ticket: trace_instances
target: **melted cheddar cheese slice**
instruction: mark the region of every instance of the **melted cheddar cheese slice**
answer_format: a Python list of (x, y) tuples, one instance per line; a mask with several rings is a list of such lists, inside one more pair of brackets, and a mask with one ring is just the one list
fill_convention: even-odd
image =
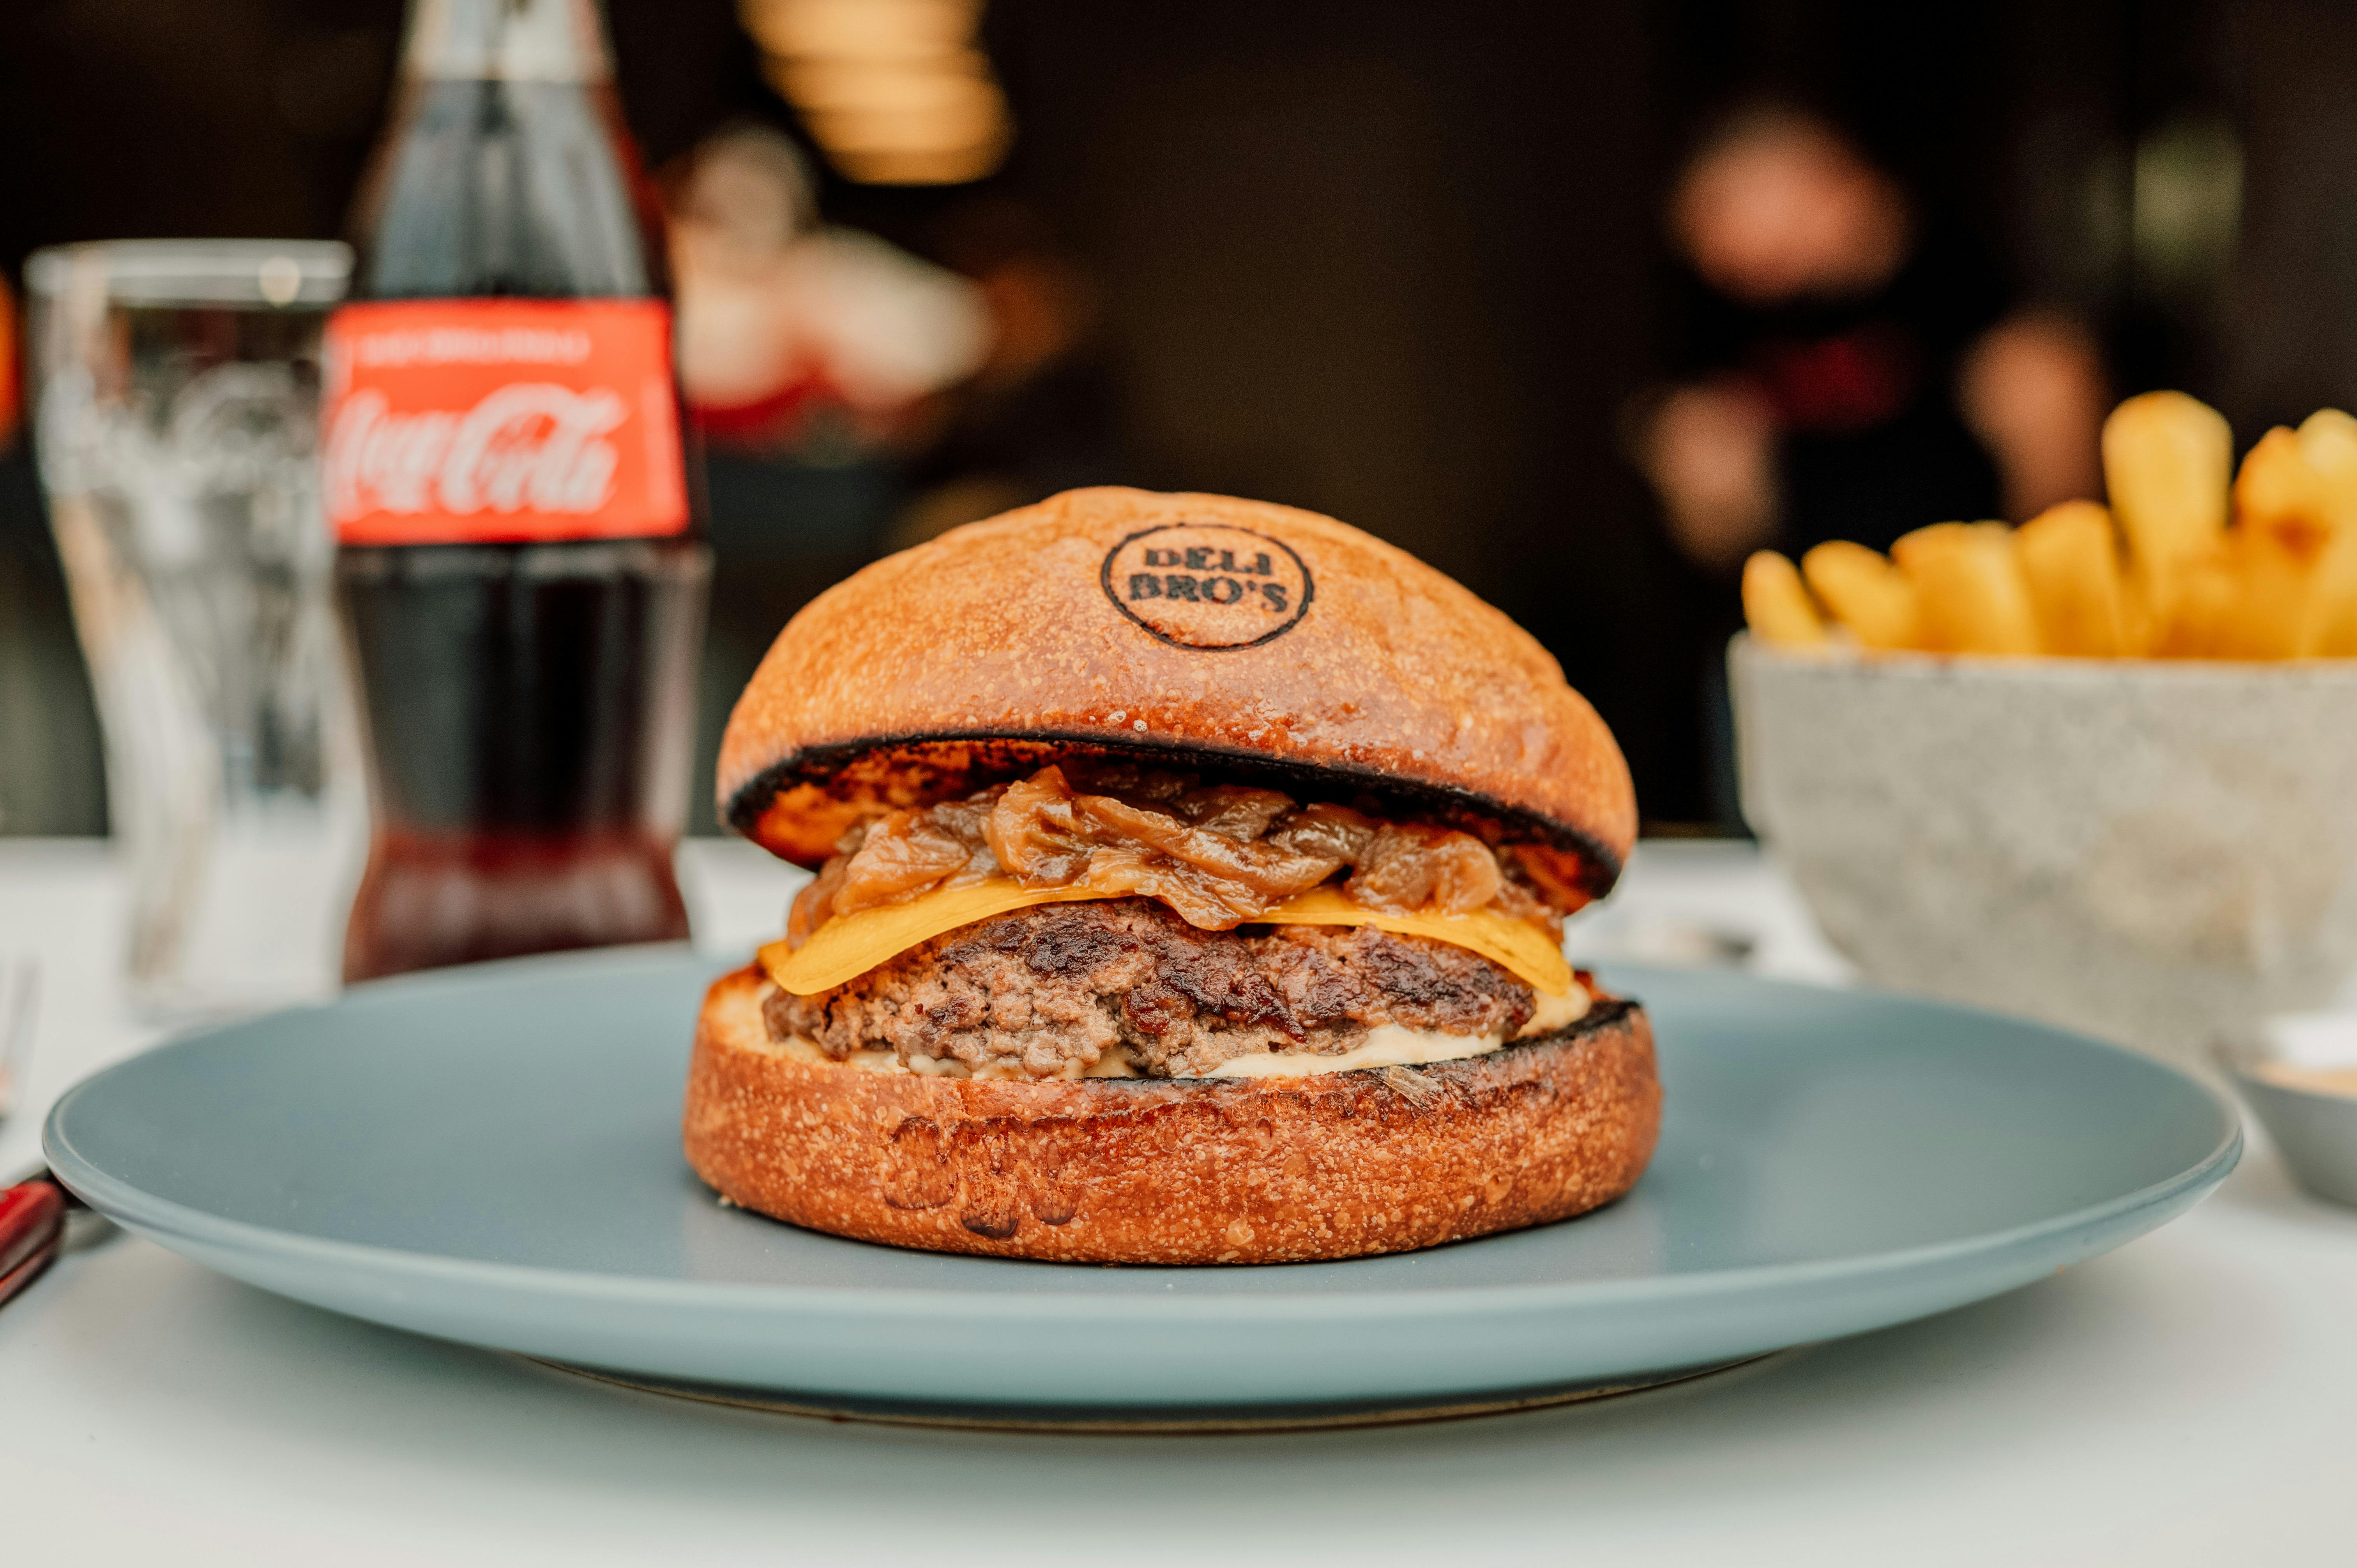
[[(910, 900), (835, 918), (821, 927), (798, 951), (780, 940), (761, 948), (759, 960), (781, 989), (797, 995), (813, 995), (839, 986), (933, 936), (1011, 910), (1041, 904), (1105, 897), (1105, 894), (1079, 887), (1028, 888), (1002, 875), (975, 884), (942, 888)], [(1297, 897), (1249, 924), (1369, 925), (1395, 933), (1428, 938), (1467, 949), (1504, 967), (1544, 994), (1561, 996), (1571, 989), (1572, 972), (1557, 944), (1539, 926), (1487, 908), (1469, 914), (1416, 913), (1396, 914), (1358, 907), (1334, 887), (1319, 887)]]
[(1431, 912), (1391, 913), (1365, 908), (1351, 901), (1337, 887), (1322, 886), (1298, 896), (1259, 918), (1258, 924), (1370, 925), (1393, 933), (1425, 937), (1467, 949), (1501, 965), (1544, 994), (1561, 996), (1570, 992), (1574, 977), (1558, 942), (1533, 923), (1488, 908), (1463, 915)]

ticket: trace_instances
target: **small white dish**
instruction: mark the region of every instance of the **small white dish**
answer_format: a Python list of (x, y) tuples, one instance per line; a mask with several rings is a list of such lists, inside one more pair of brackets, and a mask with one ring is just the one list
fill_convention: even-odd
[(2260, 1120), (2300, 1185), (2317, 1197), (2357, 1208), (2357, 1067), (2319, 1068), (2274, 1061), (2237, 1068), (2235, 1085)]

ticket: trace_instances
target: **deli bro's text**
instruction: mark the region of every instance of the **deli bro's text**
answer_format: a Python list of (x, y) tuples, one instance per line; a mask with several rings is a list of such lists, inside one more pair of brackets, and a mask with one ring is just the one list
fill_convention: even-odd
[(1157, 598), (1206, 602), (1221, 605), (1234, 604), (1256, 591), (1269, 611), (1281, 614), (1289, 610), (1286, 585), (1274, 582), (1244, 583), (1242, 577), (1267, 577), (1273, 575), (1272, 558), (1266, 553), (1255, 553), (1248, 564), (1238, 564), (1232, 550), (1193, 547), (1183, 549), (1147, 548), (1144, 562), (1149, 566), (1183, 566), (1187, 571), (1164, 574), (1133, 573), (1127, 578), (1127, 598), (1132, 601)]

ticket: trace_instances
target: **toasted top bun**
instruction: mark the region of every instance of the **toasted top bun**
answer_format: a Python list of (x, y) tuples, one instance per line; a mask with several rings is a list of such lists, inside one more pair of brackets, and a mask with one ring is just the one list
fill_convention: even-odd
[(1560, 880), (1595, 895), (1610, 887), (1633, 840), (1637, 821), (1628, 768), (1607, 727), (1535, 639), (1448, 577), (1365, 532), (1313, 512), (1223, 497), (1099, 487), (963, 527), (871, 565), (818, 596), (784, 628), (735, 707), (719, 753), (718, 801), (728, 823), (791, 862), (816, 866), (852, 822), (886, 808), (926, 805), (1029, 772), (1060, 754), (1107, 754), (1329, 800), (1372, 794), (1396, 811), (1496, 824), (1505, 841), (1531, 844)]

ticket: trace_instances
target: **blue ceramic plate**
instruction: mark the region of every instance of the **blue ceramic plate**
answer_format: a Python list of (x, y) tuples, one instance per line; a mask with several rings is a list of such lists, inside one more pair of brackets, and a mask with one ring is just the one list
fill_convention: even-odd
[(730, 1386), (835, 1409), (1298, 1412), (1487, 1402), (1629, 1383), (1907, 1320), (2008, 1290), (2119, 1245), (2184, 1211), (2223, 1179), (2241, 1150), (2237, 1117), (2212, 1090), (2150, 1060), (2066, 1034), (1945, 1005), (1699, 972), (1618, 969), (1607, 983), (1645, 1002), (1659, 1034), (1666, 1127), (1652, 1166), (1631, 1197), (1587, 1218), (1414, 1254), (1341, 1262), (1192, 1270), (1074, 1266), (900, 1251), (801, 1230), (719, 1205), (683, 1164), (676, 1128), (691, 1025), (712, 965), (673, 948), (497, 964), (369, 986), (329, 1006), (277, 1015), (182, 1039), (92, 1077), (58, 1104), (46, 1132), (53, 1169), (80, 1196), (131, 1230), (239, 1279), (324, 1307), (417, 1332), (584, 1366), (640, 1381)]

